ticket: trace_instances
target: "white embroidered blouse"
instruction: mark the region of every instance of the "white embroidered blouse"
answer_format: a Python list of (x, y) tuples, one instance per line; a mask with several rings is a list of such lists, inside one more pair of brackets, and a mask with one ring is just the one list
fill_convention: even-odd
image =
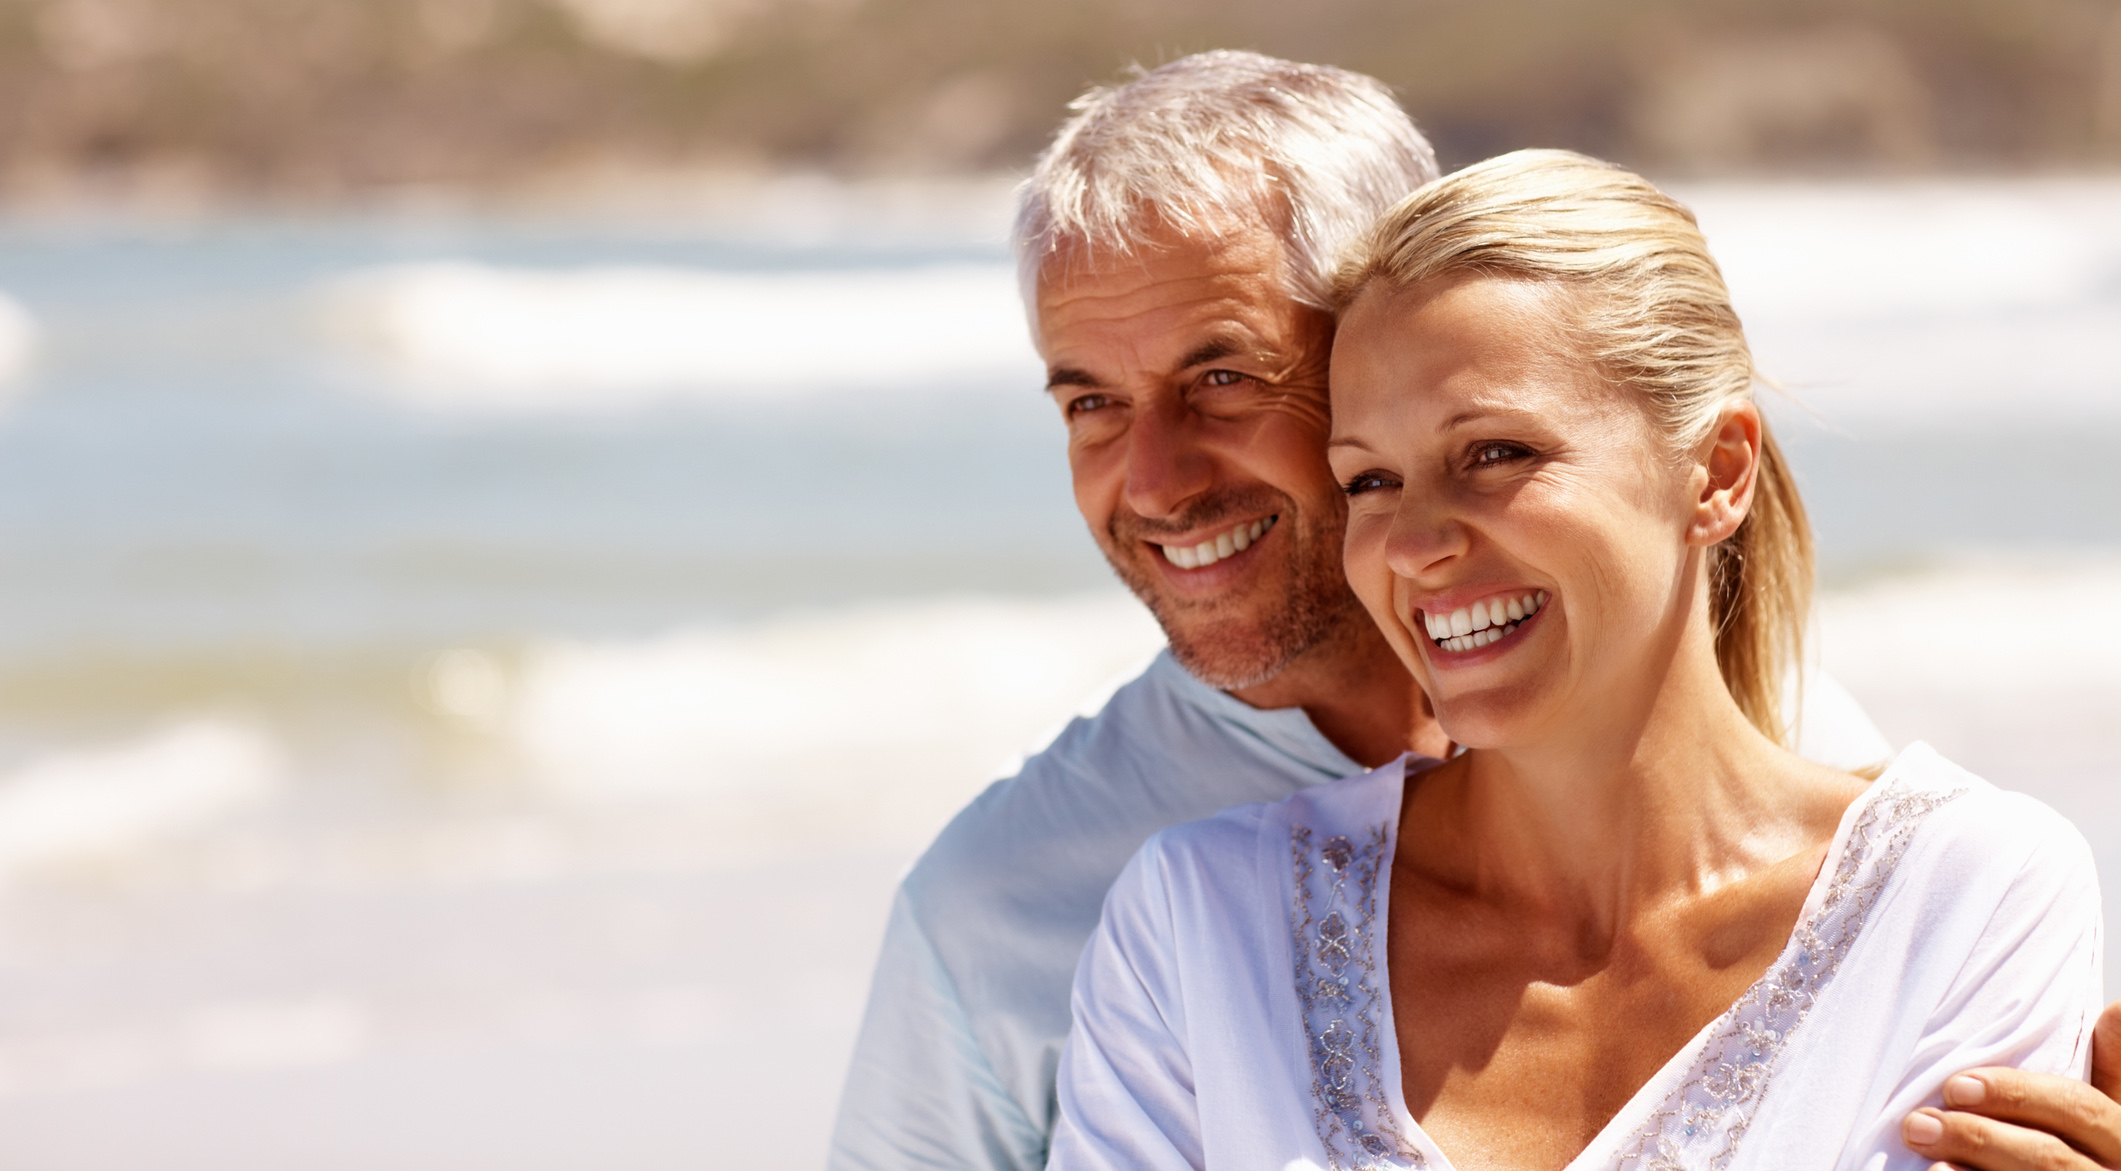
[[(1647, 1082), (1568, 1168), (1920, 1171), (1928, 1165), (1898, 1141), (1902, 1116), (1937, 1101), (1946, 1076), (1990, 1063), (2082, 1077), (2101, 995), (2099, 895), (2089, 849), (2073, 826), (2033, 799), (1997, 789), (1914, 744), (1848, 809), (1787, 946), (1761, 979)], [(1407, 766), (1403, 762), (1269, 804), (1244, 806), (1151, 838), (1114, 887), (1075, 980), (1073, 1028), (1061, 1064), (1052, 1171), (1416, 1168), (1445, 1171), (1452, 1165), (1409, 1114), (1403, 1100), (1383, 944), (1389, 872)]]

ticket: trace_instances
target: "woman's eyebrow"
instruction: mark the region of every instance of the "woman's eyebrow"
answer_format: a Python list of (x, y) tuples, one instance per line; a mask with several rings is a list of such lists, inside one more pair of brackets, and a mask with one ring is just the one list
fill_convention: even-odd
[(1523, 420), (1540, 418), (1538, 413), (1520, 408), (1495, 405), (1484, 405), (1474, 407), (1458, 412), (1447, 419), (1440, 425), (1439, 430), (1451, 430), (1470, 423), (1493, 419)]

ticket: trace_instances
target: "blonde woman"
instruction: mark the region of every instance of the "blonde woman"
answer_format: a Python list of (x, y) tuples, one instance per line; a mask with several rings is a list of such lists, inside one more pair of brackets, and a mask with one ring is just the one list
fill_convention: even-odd
[(1913, 1168), (1928, 1166), (1901, 1142), (1901, 1122), (1963, 1068), (1996, 1064), (2082, 1076), (2100, 989), (2099, 897), (2087, 846), (2070, 825), (2031, 799), (1999, 791), (1916, 744), (1868, 779), (1809, 763), (1787, 750), (1779, 686), (1800, 646), (1812, 572), (1802, 501), (1752, 396), (1756, 374), (1722, 280), (1688, 211), (1636, 176), (1572, 153), (1520, 151), (1427, 185), (1394, 209), (1343, 273), (1332, 369), (1332, 464), (1350, 499), (1344, 563), (1353, 586), (1464, 752), (1445, 763), (1417, 760), (1170, 830), (1149, 841), (1116, 885), (1078, 972), (1052, 1168), (1337, 1168)]

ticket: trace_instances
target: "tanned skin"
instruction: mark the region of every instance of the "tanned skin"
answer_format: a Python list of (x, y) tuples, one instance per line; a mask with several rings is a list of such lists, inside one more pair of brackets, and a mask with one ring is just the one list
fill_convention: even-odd
[[(1057, 256), (1038, 284), (1039, 341), (1047, 362), (1049, 390), (1067, 422), (1075, 497), (1093, 536), (1129, 585), (1158, 613), (1174, 643), (1193, 642), (1195, 673), (1259, 708), (1300, 707), (1332, 742), (1365, 766), (1382, 764), (1408, 748), (1442, 757), (1451, 744), (1377, 624), (1317, 582), (1317, 551), (1323, 538), (1337, 571), (1345, 502), (1322, 450), (1330, 425), (1325, 375), (1334, 329), (1327, 315), (1294, 302), (1282, 280), (1284, 253), (1270, 233), (1239, 228), (1208, 241), (1171, 231), (1134, 257)], [(2003, 1069), (1974, 1070), (1947, 1085), (1947, 1110), (1911, 1114), (1907, 1139), (1918, 1153), (1977, 1171), (2087, 1171), (2121, 1166), (2121, 1002), (2104, 1013), (2094, 1048), (2094, 1085)], [(1216, 531), (1216, 521), (1280, 508), (1309, 532), (1306, 548), (1245, 562), (1251, 550), (1201, 571), (1177, 572), (1153, 545), (1199, 539)], [(1292, 640), (1275, 638), (1276, 615), (1306, 593), (1327, 635), (1293, 653), (1280, 668), (1253, 679)], [(1796, 909), (1783, 916), (1770, 892), (1757, 938), (1786, 935)], [(1587, 1099), (1575, 1131), (1610, 1108)], [(1935, 1139), (1915, 1120), (1926, 1116), (1938, 1124)], [(1271, 532), (1260, 547), (1274, 555)]]
[[(1326, 374), (1333, 328), (1329, 315), (1296, 303), (1285, 291), (1283, 247), (1269, 231), (1244, 228), (1207, 241), (1166, 231), (1132, 256), (1063, 254), (1048, 265), (1037, 287), (1038, 335), (1051, 393), (1068, 426), (1068, 451), (1077, 505), (1114, 569), (1157, 615), (1182, 662), (1198, 676), (1257, 708), (1302, 708), (1327, 738), (1364, 766), (1384, 764), (1410, 749), (1438, 755), (1449, 751), (1411, 678), (1348, 588), (1339, 566), (1345, 503), (1323, 455), (1329, 423)], [(1251, 547), (1205, 568), (1183, 569), (1165, 557), (1163, 545), (1190, 546), (1240, 524), (1272, 518), (1273, 527)]]

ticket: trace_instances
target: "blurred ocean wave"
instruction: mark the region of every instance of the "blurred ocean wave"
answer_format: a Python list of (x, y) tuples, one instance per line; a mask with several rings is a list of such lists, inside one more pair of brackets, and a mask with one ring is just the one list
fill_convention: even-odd
[(264, 799), (281, 781), (285, 762), (276, 744), (259, 729), (225, 721), (194, 720), (159, 731), (131, 743), (102, 748), (45, 753), (0, 780), (0, 885), (23, 871), (41, 867), (88, 864), (118, 856), (158, 838), (215, 822), (229, 811)]
[[(2065, 694), (2121, 696), (2121, 609), (2102, 601), (2121, 598), (2121, 559), (2051, 548), (1958, 557), (1928, 571), (1885, 575), (1828, 593), (1817, 634), (1831, 670), (1851, 687), (1991, 699), (2008, 695), (2010, 705), (2039, 703)], [(2085, 727), (2087, 735), (2107, 736), (2110, 728)]]
[(0, 383), (20, 373), (27, 366), (33, 349), (36, 332), (35, 323), (27, 310), (16, 300), (0, 290)]
[(670, 268), (507, 269), (470, 263), (431, 263), (382, 269), (339, 278), (322, 293), (328, 329), (369, 347), (391, 364), (406, 398), (422, 406), (478, 409), (630, 409), (656, 400), (799, 391), (873, 392), (941, 385), (1034, 385), (1039, 372), (1016, 296), (1014, 270), (1006, 265), (947, 265), (831, 272), (734, 273)]
[(2121, 417), (2121, 392), (2113, 373), (2121, 364), (2121, 180), (1933, 181), (1882, 183), (1722, 185), (1679, 191), (1695, 211), (1728, 281), (1761, 368), (1827, 424), (1863, 428), (1979, 430), (1998, 421), (2025, 421), (2033, 410), (2109, 420)]
[(1764, 184), (1681, 186), (1677, 194), (1695, 212), (1750, 328), (1755, 322), (1887, 321), (1911, 317), (1990, 313), (2018, 309), (2057, 308), (2121, 299), (2121, 181), (2110, 179), (1984, 181), (1930, 179), (1895, 183)]
[[(534, 775), (570, 798), (601, 800), (662, 796), (700, 799), (751, 789), (841, 791), (853, 777), (870, 788), (899, 773), (972, 776), (993, 770), (1052, 729), (1053, 719), (1141, 668), (1163, 640), (1154, 623), (1134, 599), (1117, 593), (1073, 599), (963, 599), (859, 606), (834, 612), (781, 617), (739, 628), (682, 632), (636, 643), (541, 643), (526, 650), (514, 688), (459, 688), (489, 702), (460, 705), (473, 720), (498, 716)], [(440, 659), (434, 689), (440, 695), (465, 664)]]

